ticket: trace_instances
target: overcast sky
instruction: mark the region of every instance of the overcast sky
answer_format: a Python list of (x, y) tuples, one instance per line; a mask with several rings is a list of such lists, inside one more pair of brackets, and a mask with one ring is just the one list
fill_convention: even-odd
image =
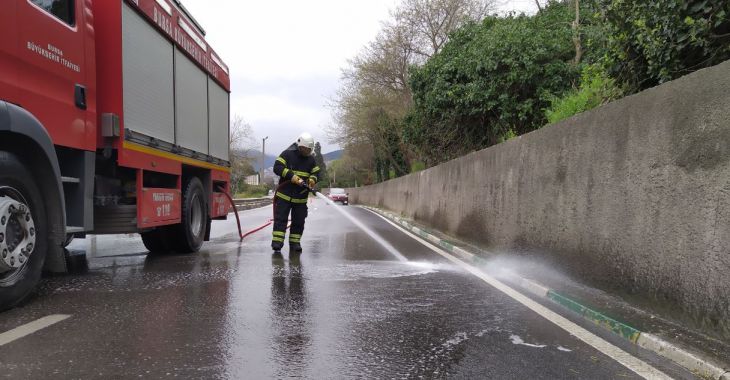
[[(269, 136), (267, 151), (275, 155), (291, 144), (302, 131), (310, 131), (323, 146), (323, 154), (339, 148), (328, 142), (324, 130), (332, 122), (329, 101), (337, 91), (342, 68), (346, 66), (348, 59), (356, 55), (362, 47), (374, 38), (380, 29), (380, 22), (388, 18), (389, 12), (400, 1), (396, 0), (291, 0), (269, 1), (212, 0), (181, 0), (185, 6), (207, 32), (206, 40), (230, 68), (232, 85), (231, 115), (239, 115), (252, 125), (259, 150), (262, 137)], [(510, 0), (500, 7), (502, 11), (534, 11), (534, 0)]]

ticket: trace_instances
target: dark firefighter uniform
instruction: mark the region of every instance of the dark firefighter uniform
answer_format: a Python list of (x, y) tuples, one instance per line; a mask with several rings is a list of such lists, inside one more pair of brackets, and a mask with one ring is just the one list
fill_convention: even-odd
[(292, 144), (289, 148), (282, 152), (274, 164), (274, 171), (280, 178), (274, 201), (274, 222), (272, 242), (272, 249), (278, 251), (283, 247), (289, 215), (291, 210), (291, 223), (289, 239), (290, 247), (293, 251), (301, 251), (300, 243), (304, 229), (305, 219), (308, 213), (307, 204), (309, 192), (306, 188), (290, 182), (293, 176), (297, 175), (306, 183), (312, 178), (316, 184), (320, 169), (317, 165), (313, 156), (304, 156), (299, 152), (297, 144)]

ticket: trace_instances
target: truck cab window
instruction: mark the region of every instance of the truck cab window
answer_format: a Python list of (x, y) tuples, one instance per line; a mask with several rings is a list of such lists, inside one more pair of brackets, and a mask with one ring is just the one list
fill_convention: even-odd
[(74, 25), (74, 0), (29, 0), (34, 4), (38, 6), (42, 9), (58, 18), (66, 23), (70, 25)]

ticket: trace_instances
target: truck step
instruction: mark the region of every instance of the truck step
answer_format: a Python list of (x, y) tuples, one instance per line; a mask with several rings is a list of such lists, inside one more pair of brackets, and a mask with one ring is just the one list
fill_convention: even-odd
[(82, 227), (66, 226), (66, 230), (67, 234), (74, 233), (78, 233), (83, 232), (86, 230)]
[(80, 179), (75, 177), (70, 177), (62, 176), (61, 178), (63, 183), (76, 183), (76, 184), (80, 183)]

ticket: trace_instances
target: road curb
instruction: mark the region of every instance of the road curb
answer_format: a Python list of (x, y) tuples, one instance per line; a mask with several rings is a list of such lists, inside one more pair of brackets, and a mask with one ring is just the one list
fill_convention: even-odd
[[(531, 280), (519, 277), (519, 286), (530, 293), (539, 297), (547, 299), (565, 308), (576, 312), (583, 318), (623, 338), (636, 345), (668, 359), (698, 376), (705, 378), (719, 380), (730, 380), (730, 370), (722, 366), (702, 358), (654, 335), (637, 329), (581, 304), (581, 303)], [(392, 213), (368, 206), (360, 206), (382, 216), (398, 224), (409, 231), (455, 255), (473, 264), (487, 264), (486, 260), (477, 255), (457, 246), (453, 243), (440, 238), (426, 230), (416, 226)]]

